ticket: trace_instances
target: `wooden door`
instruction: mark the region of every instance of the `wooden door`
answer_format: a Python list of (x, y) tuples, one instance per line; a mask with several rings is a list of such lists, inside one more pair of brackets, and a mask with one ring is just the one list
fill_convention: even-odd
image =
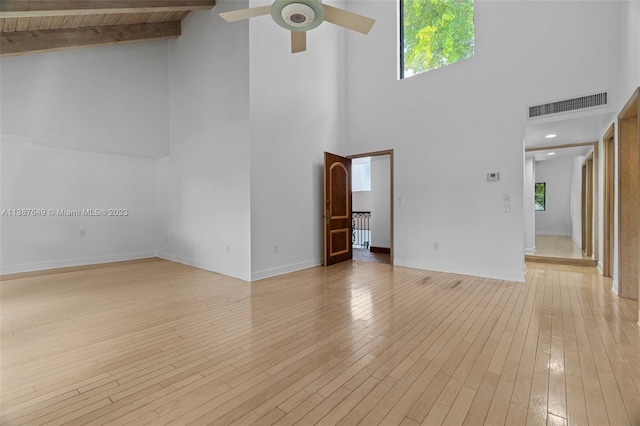
[(352, 203), (351, 180), (351, 160), (340, 156), (325, 152), (325, 190), (324, 197), (325, 251), (324, 264), (327, 266), (352, 259), (352, 232), (351, 209)]
[(603, 247), (602, 270), (603, 276), (609, 277), (613, 277), (614, 233), (614, 208), (615, 186), (615, 162), (614, 127), (612, 125), (605, 134), (604, 138), (604, 208), (603, 231)]

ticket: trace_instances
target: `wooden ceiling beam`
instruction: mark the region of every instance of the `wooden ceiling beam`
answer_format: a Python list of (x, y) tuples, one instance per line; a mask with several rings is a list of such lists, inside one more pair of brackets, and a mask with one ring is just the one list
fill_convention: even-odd
[(209, 9), (215, 6), (215, 0), (137, 0), (132, 7), (132, 0), (1, 0), (0, 5), (0, 18), (25, 18), (51, 16), (102, 14), (143, 13), (166, 12), (174, 12)]
[(181, 33), (181, 25), (179, 21), (147, 24), (117, 25), (100, 27), (65, 29), (41, 31), (28, 31), (5, 33), (0, 33), (0, 57), (53, 51), (66, 50), (75, 48), (128, 43), (139, 41), (173, 38), (179, 37)]

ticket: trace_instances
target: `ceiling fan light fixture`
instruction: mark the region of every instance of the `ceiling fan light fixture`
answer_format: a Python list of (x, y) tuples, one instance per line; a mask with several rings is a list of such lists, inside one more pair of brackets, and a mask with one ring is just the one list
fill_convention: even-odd
[(321, 24), (324, 20), (324, 9), (320, 1), (316, 0), (275, 0), (271, 8), (271, 15), (275, 22), (282, 27), (288, 30), (295, 31), (307, 31), (315, 28)]
[(315, 18), (315, 13), (312, 8), (304, 4), (297, 3), (293, 3), (284, 7), (281, 13), (282, 17), (286, 23), (294, 27), (301, 28), (307, 27), (312, 24)]

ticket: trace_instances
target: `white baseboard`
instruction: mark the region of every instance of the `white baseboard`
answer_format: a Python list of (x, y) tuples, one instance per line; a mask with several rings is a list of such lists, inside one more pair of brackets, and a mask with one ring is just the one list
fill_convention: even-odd
[(0, 275), (29, 272), (68, 267), (81, 266), (139, 259), (152, 257), (156, 257), (156, 252), (138, 252), (136, 253), (128, 253), (103, 256), (89, 257), (68, 259), (54, 260), (34, 263), (2, 266), (0, 269)]
[(163, 252), (158, 252), (157, 257), (174, 262), (223, 275), (240, 280), (245, 282), (249, 282), (248, 277), (232, 275), (228, 273), (221, 272), (220, 268), (213, 264), (209, 262), (204, 261), (180, 256)]
[[(307, 261), (251, 272), (250, 282), (301, 270), (321, 265), (322, 261), (320, 258)], [(197, 260), (163, 252), (159, 252), (157, 256), (163, 259), (179, 263), (217, 273), (233, 277), (245, 281), (249, 281), (243, 277), (234, 276), (222, 273), (216, 266), (204, 261)]]
[(159, 258), (186, 265), (209, 271), (215, 272), (211, 265), (210, 265), (205, 262), (181, 256), (160, 251), (157, 255)]
[(314, 267), (322, 265), (322, 259), (314, 259), (307, 261), (286, 265), (274, 268), (265, 269), (258, 271), (252, 272), (251, 277), (251, 282), (264, 279), (284, 274)]
[(614, 294), (618, 296), (619, 296), (618, 283), (616, 280), (612, 280), (612, 285), (611, 289)]
[(572, 235), (571, 238), (571, 239), (573, 243), (574, 243), (576, 247), (581, 248), (582, 244), (582, 242), (581, 241), (577, 241)]
[(463, 275), (487, 278), (507, 281), (520, 282), (525, 282), (524, 270), (516, 272), (500, 270), (496, 270), (469, 268), (462, 268), (458, 265), (446, 265), (440, 264), (436, 265), (428, 264), (412, 260), (394, 258), (394, 265), (426, 270)]
[[(251, 272), (250, 282), (301, 270), (322, 265), (322, 260), (320, 259), (311, 260), (257, 271)], [(209, 263), (164, 252), (160, 252), (156, 255), (163, 259), (202, 269), (213, 272), (224, 274), (217, 268), (213, 265)], [(237, 277), (233, 276), (233, 277), (245, 281), (249, 281), (241, 277)]]

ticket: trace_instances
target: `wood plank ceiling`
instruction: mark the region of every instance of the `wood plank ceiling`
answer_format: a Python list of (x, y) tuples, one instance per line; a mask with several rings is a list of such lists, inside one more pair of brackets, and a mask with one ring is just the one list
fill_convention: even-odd
[(181, 33), (181, 20), (193, 10), (211, 9), (215, 4), (215, 0), (0, 0), (0, 56), (9, 56), (102, 45), (108, 45), (158, 39), (177, 38)]

